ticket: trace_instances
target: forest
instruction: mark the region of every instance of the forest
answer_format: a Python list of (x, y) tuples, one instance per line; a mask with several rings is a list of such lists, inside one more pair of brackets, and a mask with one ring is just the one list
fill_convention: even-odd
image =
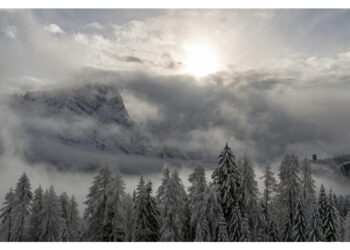
[(104, 164), (98, 170), (89, 189), (84, 205), (84, 212), (80, 214), (75, 198), (64, 193), (58, 195), (52, 186), (46, 191), (40, 186), (32, 191), (30, 181), (25, 172), (20, 178), (15, 187), (8, 190), (0, 212), (0, 241), (46, 242), (77, 241), (87, 242), (122, 241), (147, 242), (188, 242), (192, 241), (207, 242), (315, 242), (350, 241), (350, 196), (336, 195), (331, 189), (327, 190), (322, 184), (318, 189), (313, 178), (309, 159), (300, 161), (294, 153), (284, 154), (278, 169), (278, 173), (274, 173), (270, 165), (266, 165), (262, 178), (263, 190), (259, 191), (252, 160), (246, 154), (238, 160), (227, 143), (218, 157), (218, 164), (208, 181), (204, 168), (198, 164), (188, 178), (190, 185), (185, 188), (176, 169), (171, 171), (167, 168), (163, 168), (163, 175), (160, 186), (154, 192), (152, 182), (140, 177), (136, 188), (131, 195), (125, 191), (125, 184), (121, 173)]

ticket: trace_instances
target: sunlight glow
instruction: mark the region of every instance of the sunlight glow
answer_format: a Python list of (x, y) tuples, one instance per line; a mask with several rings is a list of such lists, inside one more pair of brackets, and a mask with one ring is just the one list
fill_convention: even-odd
[(202, 77), (210, 74), (215, 72), (219, 70), (220, 66), (219, 58), (215, 50), (209, 46), (205, 44), (188, 44), (184, 46), (185, 51), (184, 68), (185, 72), (192, 75), (196, 77)]

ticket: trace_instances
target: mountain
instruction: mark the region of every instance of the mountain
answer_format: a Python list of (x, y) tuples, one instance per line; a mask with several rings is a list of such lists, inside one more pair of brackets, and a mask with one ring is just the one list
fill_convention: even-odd
[[(26, 160), (33, 162), (49, 163), (62, 170), (75, 170), (80, 169), (87, 170), (94, 169), (104, 161), (115, 163), (124, 158), (124, 162), (137, 159), (139, 165), (144, 163), (146, 158), (151, 158), (161, 160), (189, 160), (188, 156), (179, 150), (165, 145), (153, 145), (152, 140), (133, 120), (129, 115), (119, 91), (115, 86), (98, 84), (34, 92), (28, 92), (23, 95), (16, 95), (11, 99), (10, 106), (19, 116), (23, 129), (24, 147), (23, 154)], [(125, 160), (129, 156), (129, 160)]]

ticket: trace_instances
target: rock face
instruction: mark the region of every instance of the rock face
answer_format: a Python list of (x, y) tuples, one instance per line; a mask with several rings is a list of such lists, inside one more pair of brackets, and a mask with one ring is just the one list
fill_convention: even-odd
[(116, 87), (98, 84), (66, 89), (59, 89), (37, 92), (29, 92), (23, 95), (13, 96), (10, 105), (19, 116), (21, 120), (25, 140), (23, 154), (27, 161), (49, 163), (62, 170), (72, 170), (81, 169), (85, 170), (94, 169), (103, 162), (109, 161), (114, 163), (128, 155), (136, 160), (135, 156), (147, 158), (187, 160), (187, 156), (174, 148), (170, 148), (165, 145), (152, 145), (152, 140), (143, 133), (129, 115), (125, 106), (121, 95)]

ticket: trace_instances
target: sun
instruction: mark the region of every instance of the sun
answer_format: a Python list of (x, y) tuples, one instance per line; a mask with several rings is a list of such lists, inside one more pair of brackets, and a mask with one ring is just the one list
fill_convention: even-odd
[(184, 47), (185, 56), (184, 61), (184, 68), (185, 72), (192, 75), (196, 77), (203, 77), (219, 70), (220, 64), (218, 55), (214, 49), (210, 45), (203, 44), (197, 43), (199, 44), (186, 44)]

